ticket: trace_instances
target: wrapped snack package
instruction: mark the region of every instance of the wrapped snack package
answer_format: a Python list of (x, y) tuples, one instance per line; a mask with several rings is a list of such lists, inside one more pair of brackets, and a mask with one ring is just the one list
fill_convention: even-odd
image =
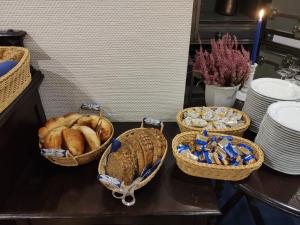
[(215, 128), (215, 129), (219, 130), (222, 129), (226, 129), (227, 128), (226, 124), (220, 121), (215, 121), (214, 120), (213, 125)]
[(197, 127), (203, 127), (207, 126), (207, 121), (199, 118), (195, 119), (191, 119), (191, 122), (192, 126)]
[(199, 118), (200, 115), (198, 114), (200, 113), (193, 110), (187, 110), (189, 111), (185, 112), (184, 117), (187, 118), (189, 117), (193, 119)]
[(190, 117), (186, 117), (187, 118), (183, 119), (183, 122), (188, 126), (192, 126), (192, 118)]
[(198, 157), (196, 156), (192, 153), (191, 152), (189, 146), (180, 144), (180, 145), (177, 146), (177, 149), (179, 153), (193, 160), (198, 161)]
[(243, 160), (244, 164), (247, 164), (245, 165), (250, 164), (251, 164), (255, 162), (256, 160), (254, 155), (248, 155), (246, 156), (245, 156)]
[(208, 139), (208, 137), (203, 135), (197, 134), (196, 137), (195, 141), (196, 145), (207, 145), (209, 137)]
[(237, 145), (237, 149), (244, 154), (247, 155), (253, 154), (253, 149), (250, 147), (244, 144), (241, 143)]
[(203, 119), (209, 122), (212, 121), (213, 121), (213, 119), (215, 116), (215, 114), (213, 110), (206, 110), (208, 111), (204, 111), (202, 115), (202, 119)]

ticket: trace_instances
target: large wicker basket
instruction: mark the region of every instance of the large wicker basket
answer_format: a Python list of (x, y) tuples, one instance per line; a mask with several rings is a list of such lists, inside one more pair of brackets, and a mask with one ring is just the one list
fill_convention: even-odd
[[(83, 154), (78, 156), (74, 156), (68, 152), (66, 157), (61, 157), (45, 156), (45, 158), (46, 158), (53, 163), (61, 166), (72, 167), (81, 165), (86, 164), (100, 157), (104, 150), (106, 149), (112, 138), (114, 133), (114, 128), (112, 124), (107, 118), (103, 117), (100, 119), (103, 119), (107, 121), (111, 126), (112, 128), (112, 132), (110, 138), (97, 149), (94, 150)], [(40, 148), (42, 144), (40, 142)]]
[[(159, 170), (162, 165), (167, 153), (168, 145), (166, 138), (165, 140), (165, 145), (166, 145), (164, 153), (159, 164), (153, 172), (145, 179), (139, 183), (135, 186), (134, 190), (140, 189), (153, 179), (156, 174)], [(105, 170), (108, 155), (110, 154), (111, 150), (111, 145), (110, 145), (103, 154), (100, 160), (98, 169), (98, 173), (101, 174), (106, 174), (106, 168)], [(148, 128), (144, 128), (143, 123), (142, 121), (142, 124), (140, 128), (137, 128), (129, 130), (120, 135), (117, 139), (122, 142), (122, 140), (126, 139), (126, 137), (137, 131), (146, 129), (150, 129)], [(113, 186), (112, 186), (102, 183), (108, 189), (112, 191), (119, 191)], [(161, 123), (161, 131), (163, 131), (163, 123)]]
[[(237, 136), (233, 136), (233, 144), (244, 143), (251, 147), (257, 160), (254, 164), (235, 166), (229, 166), (203, 163), (197, 162), (184, 156), (178, 152), (177, 147), (181, 142), (191, 141), (195, 140), (196, 136), (199, 132), (193, 131), (189, 132), (184, 132), (176, 135), (172, 142), (173, 154), (176, 160), (178, 167), (185, 173), (192, 176), (199, 177), (214, 179), (235, 181), (244, 179), (249, 176), (251, 172), (258, 169), (262, 164), (264, 160), (264, 156), (263, 152), (258, 145), (246, 139)], [(213, 133), (209, 133), (210, 138), (213, 134), (218, 137), (224, 134)]]
[(0, 113), (4, 111), (23, 91), (27, 87), (31, 81), (30, 66), (29, 62), (30, 58), (28, 49), (20, 47), (0, 47), (0, 60), (13, 60), (18, 61), (18, 64), (6, 74), (0, 77)]
[[(242, 125), (238, 127), (234, 128), (218, 129), (219, 130), (213, 129), (209, 130), (210, 129), (203, 128), (199, 128), (185, 125), (183, 122), (183, 118), (184, 112), (185, 112), (191, 109), (198, 108), (196, 107), (190, 107), (192, 108), (187, 108), (179, 111), (176, 116), (176, 120), (181, 132), (192, 131), (196, 131), (200, 132), (204, 129), (208, 130), (210, 132), (216, 133), (220, 133), (229, 135), (233, 135), (242, 137), (244, 133), (248, 128), (250, 125), (250, 118), (246, 113), (236, 109), (232, 108), (224, 107), (230, 109), (231, 109), (242, 114), (242, 118), (245, 123)], [(207, 108), (215, 109), (218, 107), (209, 107)]]

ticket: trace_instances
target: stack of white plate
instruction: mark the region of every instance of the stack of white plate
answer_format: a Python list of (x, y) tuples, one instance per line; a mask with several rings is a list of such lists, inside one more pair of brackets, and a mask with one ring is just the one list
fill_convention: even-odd
[(287, 174), (300, 175), (300, 102), (290, 101), (284, 101), (274, 103), (269, 106), (266, 114), (263, 119), (258, 133), (256, 137), (255, 141), (261, 148), (264, 151), (265, 159), (264, 163), (268, 166), (276, 170)]
[(257, 133), (260, 124), (266, 112), (269, 105), (275, 102), (282, 101), (292, 101), (300, 99), (300, 87), (295, 84), (288, 81), (284, 80), (269, 78), (261, 78), (252, 81), (249, 89), (247, 93), (247, 97), (243, 109), (243, 111), (247, 113), (251, 119), (251, 123), (249, 129)]

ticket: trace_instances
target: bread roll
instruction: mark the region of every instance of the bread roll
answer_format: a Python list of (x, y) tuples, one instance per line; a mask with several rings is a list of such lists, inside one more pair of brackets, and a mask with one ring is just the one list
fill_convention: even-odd
[(89, 149), (92, 151), (99, 148), (100, 146), (100, 140), (95, 131), (91, 128), (87, 126), (73, 126), (81, 132), (85, 138), (87, 142)]
[(112, 128), (110, 123), (104, 119), (101, 119), (99, 124), (100, 128), (99, 134), (100, 132), (100, 138), (102, 142), (103, 142), (107, 141), (110, 137), (112, 132)]
[(62, 137), (62, 131), (68, 128), (66, 127), (59, 127), (50, 131), (45, 138), (44, 142), (43, 144), (44, 148), (49, 149), (61, 149), (62, 147), (63, 140)]
[(71, 113), (64, 115), (65, 120), (64, 122), (64, 126), (70, 127), (74, 124), (75, 124), (76, 121), (83, 116), (83, 115), (76, 113)]
[(52, 118), (48, 120), (45, 124), (45, 126), (48, 130), (48, 132), (58, 127), (65, 126), (65, 118), (63, 117), (58, 117), (56, 118)]
[(101, 117), (94, 115), (86, 115), (88, 116), (84, 116), (78, 119), (78, 122), (77, 120), (76, 124), (81, 125), (88, 126), (95, 130), (99, 121), (99, 118)]
[(62, 126), (70, 127), (83, 115), (76, 113), (70, 113), (60, 117), (50, 119), (46, 122), (45, 126), (48, 130), (48, 132), (55, 128)]
[(80, 155), (84, 153), (85, 142), (83, 136), (79, 130), (69, 128), (62, 131), (64, 142), (64, 143), (71, 154), (74, 156)]
[(43, 142), (44, 138), (46, 137), (48, 133), (48, 129), (45, 127), (41, 127), (38, 132), (38, 135), (41, 142)]

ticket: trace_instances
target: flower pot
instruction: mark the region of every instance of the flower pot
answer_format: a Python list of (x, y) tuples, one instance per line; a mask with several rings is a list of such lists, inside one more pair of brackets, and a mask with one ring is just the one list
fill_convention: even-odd
[(205, 97), (206, 105), (209, 106), (221, 106), (232, 107), (235, 102), (236, 98), (236, 94), (238, 90), (240, 85), (232, 87), (223, 87), (212, 85), (206, 85), (205, 88)]

